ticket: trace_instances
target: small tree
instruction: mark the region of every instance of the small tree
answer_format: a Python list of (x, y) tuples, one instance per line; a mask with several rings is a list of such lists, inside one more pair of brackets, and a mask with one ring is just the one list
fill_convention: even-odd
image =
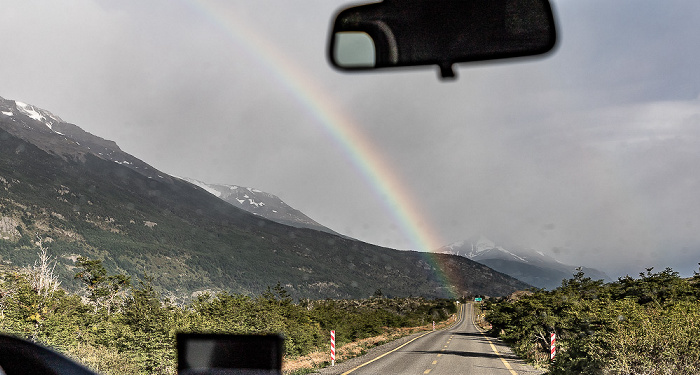
[(37, 240), (36, 244), (40, 250), (38, 254), (39, 258), (30, 270), (30, 282), (33, 289), (44, 299), (45, 299), (59, 288), (60, 284), (58, 277), (54, 272), (56, 264), (55, 258), (51, 259), (47, 252), (47, 250), (44, 246), (43, 241), (37, 234)]
[(84, 257), (79, 257), (76, 262), (76, 266), (83, 269), (75, 274), (74, 278), (79, 279), (85, 284), (88, 292), (88, 299), (92, 302), (96, 309), (100, 307), (106, 307), (108, 315), (112, 312), (112, 308), (116, 303), (116, 298), (124, 291), (130, 287), (130, 277), (122, 274), (110, 275), (108, 276), (105, 268), (102, 264), (102, 260), (91, 260)]

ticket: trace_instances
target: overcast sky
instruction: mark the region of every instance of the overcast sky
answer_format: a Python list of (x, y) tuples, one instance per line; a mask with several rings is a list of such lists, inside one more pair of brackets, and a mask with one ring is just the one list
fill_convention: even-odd
[[(435, 68), (372, 74), (343, 74), (331, 68), (325, 58), (330, 19), (346, 1), (80, 0), (4, 0), (0, 16), (0, 96), (37, 105), (94, 134), (117, 142), (122, 149), (165, 172), (208, 182), (243, 185), (270, 192), (329, 228), (368, 242), (399, 249), (417, 249), (414, 232), (441, 246), (482, 234), (503, 245), (535, 248), (566, 262), (599, 268), (614, 277), (641, 272), (644, 267), (671, 268), (691, 276), (700, 258), (700, 1), (555, 0), (560, 47), (549, 58), (513, 63), (458, 65), (456, 82), (439, 82)], [(367, 141), (373, 158), (361, 153), (370, 167), (380, 159), (403, 196), (398, 201), (376, 187), (386, 174), (366, 178), (352, 142), (348, 146), (336, 132), (341, 123)], [(418, 213), (412, 222), (401, 223), (401, 208)]]

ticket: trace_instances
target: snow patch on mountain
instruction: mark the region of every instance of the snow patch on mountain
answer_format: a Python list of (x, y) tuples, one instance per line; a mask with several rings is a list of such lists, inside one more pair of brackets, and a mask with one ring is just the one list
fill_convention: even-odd
[(172, 176), (185, 181), (186, 181), (196, 186), (197, 186), (211, 194), (219, 198), (221, 198), (222, 194), (221, 192), (200, 181), (193, 179), (175, 176), (174, 175)]
[(35, 120), (43, 123), (51, 130), (62, 135), (62, 134), (52, 129), (54, 125), (58, 123), (64, 122), (62, 119), (54, 115), (50, 112), (37, 107), (33, 105), (18, 101), (15, 101), (16, 107), (20, 112), (31, 118)]

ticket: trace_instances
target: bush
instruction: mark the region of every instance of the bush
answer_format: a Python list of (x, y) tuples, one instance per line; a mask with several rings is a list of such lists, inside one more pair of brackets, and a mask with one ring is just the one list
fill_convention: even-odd
[[(649, 269), (637, 279), (626, 277), (608, 285), (587, 278), (580, 272), (553, 291), (538, 290), (517, 299), (504, 299), (487, 304), (487, 319), (493, 326), (492, 332), (512, 344), (517, 353), (535, 363), (549, 366), (551, 374), (586, 373), (629, 374), (694, 374), (700, 372), (700, 306), (700, 276), (685, 280), (669, 268), (656, 274)], [(549, 335), (552, 331), (557, 334), (557, 359), (549, 365)]]

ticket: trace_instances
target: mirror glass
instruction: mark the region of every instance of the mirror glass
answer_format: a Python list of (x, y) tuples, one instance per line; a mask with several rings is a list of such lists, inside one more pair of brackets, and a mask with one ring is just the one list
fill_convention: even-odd
[(343, 70), (365, 70), (381, 68), (427, 65), (438, 65), (442, 77), (454, 77), (453, 63), (538, 55), (549, 51), (555, 46), (556, 36), (553, 14), (548, 0), (383, 0), (385, 1), (351, 7), (338, 13), (333, 23), (328, 52), (332, 65)]
[(374, 42), (370, 35), (364, 32), (346, 31), (344, 32), (338, 32), (334, 34), (334, 44), (333, 57), (339, 66), (346, 68), (374, 67), (376, 63), (375, 46)]
[(179, 375), (244, 374), (269, 375), (281, 375), (282, 355), (284, 345), (283, 338), (278, 335), (241, 335), (178, 333), (176, 337)]

